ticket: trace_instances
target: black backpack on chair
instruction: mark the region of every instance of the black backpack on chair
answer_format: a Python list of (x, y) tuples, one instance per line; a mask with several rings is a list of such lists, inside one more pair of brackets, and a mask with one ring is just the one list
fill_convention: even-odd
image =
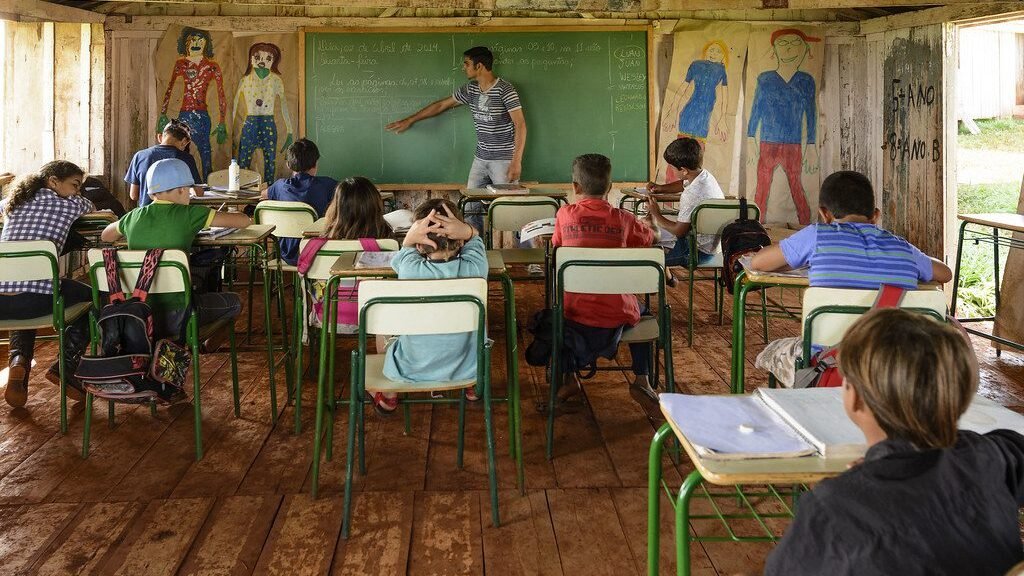
[(756, 252), (772, 243), (764, 227), (758, 220), (749, 218), (749, 210), (746, 198), (740, 198), (740, 217), (723, 228), (720, 237), (723, 260), (723, 273), (719, 280), (726, 289), (732, 295), (736, 277), (744, 268), (739, 261), (740, 257)]
[(96, 322), (99, 339), (98, 356), (82, 356), (75, 375), (89, 392), (101, 399), (130, 403), (146, 403), (154, 401), (171, 404), (185, 399), (184, 386), (191, 363), (191, 355), (186, 348), (168, 339), (153, 341), (153, 312), (145, 298), (154, 278), (163, 250), (157, 249), (147, 251), (132, 296), (125, 300), (120, 283), (115, 249), (103, 249), (103, 257), (110, 302), (99, 311)]

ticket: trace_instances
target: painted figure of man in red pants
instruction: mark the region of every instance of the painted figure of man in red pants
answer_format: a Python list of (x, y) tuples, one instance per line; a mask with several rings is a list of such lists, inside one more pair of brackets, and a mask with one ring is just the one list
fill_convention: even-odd
[[(816, 162), (816, 87), (814, 77), (799, 69), (809, 52), (808, 42), (820, 42), (820, 38), (810, 37), (798, 29), (787, 28), (774, 31), (771, 40), (778, 64), (776, 69), (761, 73), (758, 77), (747, 132), (748, 137), (754, 138), (759, 152), (755, 201), (760, 209), (761, 221), (766, 222), (767, 204), (775, 169), (780, 164), (787, 177), (799, 224), (810, 224), (810, 211), (801, 180), (803, 158), (807, 155), (809, 162)], [(804, 147), (804, 134), (806, 134), (806, 151)], [(806, 133), (803, 127), (806, 120)]]

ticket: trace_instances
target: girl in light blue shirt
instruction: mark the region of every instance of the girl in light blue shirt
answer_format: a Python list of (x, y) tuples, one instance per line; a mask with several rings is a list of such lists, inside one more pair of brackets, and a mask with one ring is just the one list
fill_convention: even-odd
[[(462, 220), (455, 205), (446, 199), (431, 199), (419, 206), (415, 212), (416, 220), (404, 239), (402, 248), (391, 262), (400, 279), (421, 279), (486, 278), (488, 273), (487, 257), (484, 245), (474, 228)], [(475, 332), (429, 335), (403, 335), (391, 340), (386, 349), (384, 375), (391, 380), (406, 382), (430, 382), (475, 379), (477, 374), (477, 359), (473, 348), (477, 337)], [(397, 395), (378, 392), (374, 394), (374, 404), (378, 411), (387, 413), (397, 409)], [(467, 389), (467, 400), (477, 400), (473, 389)]]

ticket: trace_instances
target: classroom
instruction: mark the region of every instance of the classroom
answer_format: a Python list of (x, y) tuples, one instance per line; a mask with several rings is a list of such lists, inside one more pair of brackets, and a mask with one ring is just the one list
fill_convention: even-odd
[[(0, 526), (0, 574), (263, 575), (567, 575), (1024, 574), (1024, 145), (1006, 126), (1024, 125), (1024, 2), (922, 0), (6, 0), (0, 4)], [(997, 171), (1007, 182), (1000, 195), (969, 202)]]

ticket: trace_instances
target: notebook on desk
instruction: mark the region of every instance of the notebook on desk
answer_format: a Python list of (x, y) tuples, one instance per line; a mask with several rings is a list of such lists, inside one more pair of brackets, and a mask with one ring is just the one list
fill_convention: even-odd
[[(769, 458), (788, 458), (816, 454), (829, 458), (854, 459), (862, 456), (868, 448), (863, 434), (848, 418), (843, 407), (842, 388), (776, 389), (760, 388), (750, 395), (722, 396), (662, 394), (660, 398), (663, 409), (702, 458), (723, 460)], [(998, 429), (1008, 429), (1024, 433), (1024, 416), (977, 394), (959, 422), (959, 428), (983, 434)]]
[(525, 187), (519, 184), (487, 184), (486, 189), (492, 193), (509, 194), (507, 195), (524, 194), (528, 194), (529, 190)]
[(200, 230), (196, 237), (199, 237), (209, 239), (217, 239), (237, 231), (237, 228), (223, 227), (211, 227)]

